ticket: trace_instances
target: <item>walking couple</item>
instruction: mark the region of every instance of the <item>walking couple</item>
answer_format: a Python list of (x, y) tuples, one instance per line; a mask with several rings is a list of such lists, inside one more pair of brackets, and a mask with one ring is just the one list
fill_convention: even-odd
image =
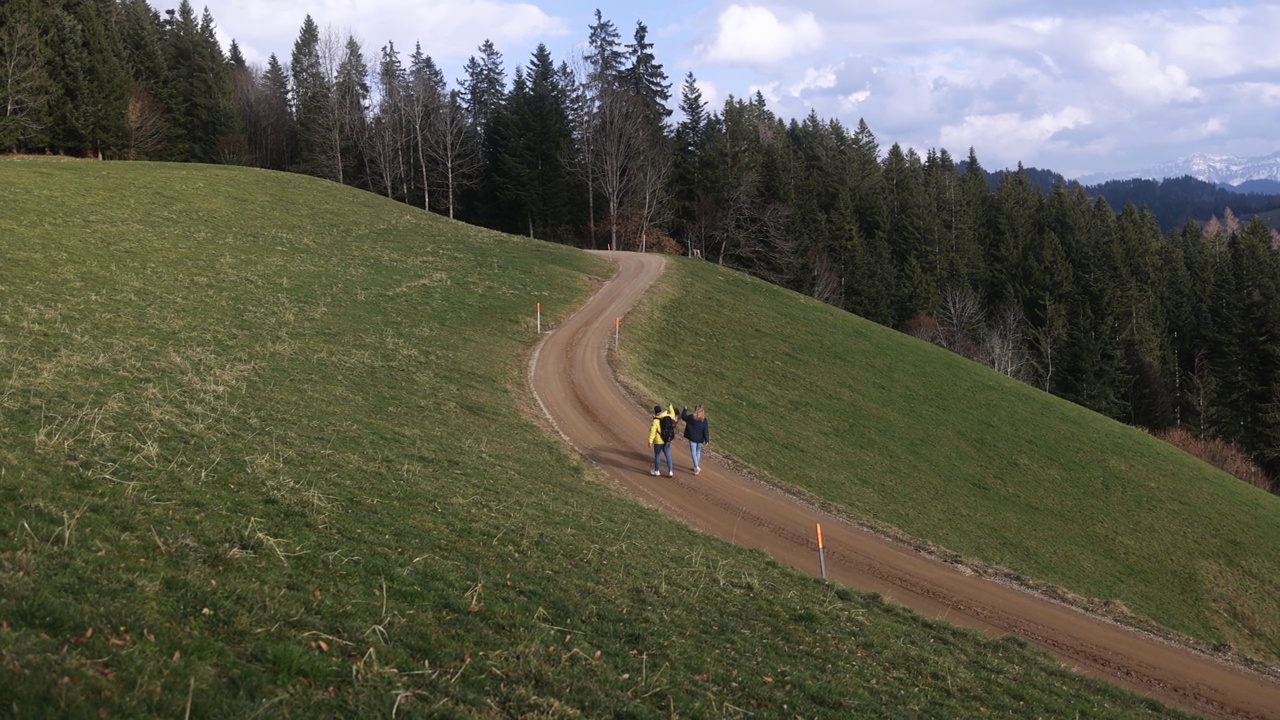
[(677, 415), (672, 404), (665, 409), (660, 406), (655, 406), (649, 436), (649, 442), (654, 452), (654, 465), (649, 474), (660, 477), (660, 460), (664, 455), (666, 459), (668, 477), (674, 477), (674, 467), (670, 449), (676, 437), (676, 424), (684, 420), (684, 437), (689, 441), (694, 475), (699, 474), (702, 447), (709, 442), (709, 426), (703, 405), (699, 404), (691, 412), (684, 406)]

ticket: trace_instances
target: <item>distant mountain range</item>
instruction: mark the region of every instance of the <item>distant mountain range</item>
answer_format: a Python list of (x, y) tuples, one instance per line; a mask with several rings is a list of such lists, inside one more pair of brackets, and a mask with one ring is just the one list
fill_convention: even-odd
[[(1112, 179), (1085, 186), (1084, 191), (1092, 198), (1104, 198), (1113, 210), (1119, 211), (1129, 204), (1150, 210), (1164, 232), (1174, 231), (1189, 221), (1204, 222), (1213, 217), (1223, 217), (1228, 207), (1244, 222), (1258, 214), (1272, 229), (1280, 229), (1280, 181), (1267, 179), (1247, 180), (1235, 186), (1222, 182), (1214, 182), (1194, 177), (1187, 171), (1167, 178), (1149, 179), (1144, 175), (1136, 177), (1126, 175), (1121, 179)], [(1071, 187), (1083, 181), (1069, 181), (1053, 170), (1023, 167), (1023, 171), (1034, 188), (1045, 197), (1060, 185)], [(999, 187), (1002, 177), (1015, 171), (1005, 170), (990, 172), (983, 169), (985, 179), (993, 192)], [(967, 169), (967, 162), (957, 163), (957, 172), (964, 173)], [(1274, 159), (1280, 169), (1280, 152)], [(1173, 162), (1163, 167), (1173, 167)]]
[(1280, 193), (1280, 151), (1267, 156), (1244, 158), (1234, 156), (1199, 153), (1137, 171), (1109, 173), (1098, 173), (1077, 178), (1081, 184), (1087, 186), (1099, 185), (1108, 181), (1143, 178), (1157, 180), (1188, 176), (1238, 192), (1272, 194)]

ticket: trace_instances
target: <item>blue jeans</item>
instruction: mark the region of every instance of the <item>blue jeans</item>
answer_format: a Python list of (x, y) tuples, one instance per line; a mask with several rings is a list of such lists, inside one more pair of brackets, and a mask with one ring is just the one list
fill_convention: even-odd
[(695, 442), (690, 441), (690, 449), (692, 457), (693, 466), (696, 468), (700, 467), (700, 459), (703, 443)]
[(660, 458), (665, 454), (668, 472), (674, 472), (670, 450), (671, 443), (654, 444), (654, 471), (660, 472)]

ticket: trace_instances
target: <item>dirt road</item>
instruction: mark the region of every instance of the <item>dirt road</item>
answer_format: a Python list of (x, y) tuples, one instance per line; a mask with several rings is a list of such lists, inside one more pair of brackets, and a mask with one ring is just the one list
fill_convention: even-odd
[(829, 579), (854, 588), (879, 593), (926, 616), (999, 635), (1014, 634), (1051, 651), (1070, 666), (1189, 711), (1221, 718), (1280, 718), (1280, 683), (1004, 584), (977, 577), (823, 513), (768, 486), (738, 475), (712, 457), (705, 457), (701, 474), (695, 478), (689, 470), (687, 454), (677, 456), (676, 478), (650, 477), (652, 454), (645, 442), (651, 414), (627, 398), (605, 360), (613, 341), (614, 318), (623, 317), (662, 272), (664, 259), (657, 255), (614, 253), (620, 271), (563, 325), (547, 335), (531, 363), (530, 382), (545, 411), (570, 443), (642, 502), (655, 506), (701, 531), (742, 546), (760, 549), (779, 561), (815, 575), (819, 574), (814, 535), (815, 523), (822, 523)]

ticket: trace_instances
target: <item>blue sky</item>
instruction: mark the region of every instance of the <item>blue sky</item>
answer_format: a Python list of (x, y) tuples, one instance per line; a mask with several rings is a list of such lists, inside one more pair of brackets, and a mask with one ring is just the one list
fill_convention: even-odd
[(579, 56), (597, 6), (629, 42), (637, 21), (643, 21), (677, 96), (685, 72), (692, 71), (714, 109), (730, 94), (741, 97), (762, 91), (774, 112), (787, 119), (811, 112), (854, 126), (864, 118), (886, 150), (894, 141), (916, 149), (945, 148), (961, 160), (972, 146), (986, 169), (1025, 165), (1053, 169), (1071, 177), (1097, 172), (1134, 170), (1199, 152), (1245, 156), (1267, 155), (1280, 149), (1280, 3), (1257, 0), (1229, 3), (1206, 0), (1080, 0), (1050, 3), (1019, 0), (795, 0), (788, 2), (672, 0), (614, 4), (563, 0), (207, 0), (225, 45), (236, 38), (250, 62), (263, 62), (273, 51), (286, 63), (305, 14), (343, 37), (355, 35), (371, 58), (390, 40), (406, 56), (417, 40), (454, 82), (482, 40), (491, 39), (503, 54), (508, 75), (543, 41), (557, 62)]

